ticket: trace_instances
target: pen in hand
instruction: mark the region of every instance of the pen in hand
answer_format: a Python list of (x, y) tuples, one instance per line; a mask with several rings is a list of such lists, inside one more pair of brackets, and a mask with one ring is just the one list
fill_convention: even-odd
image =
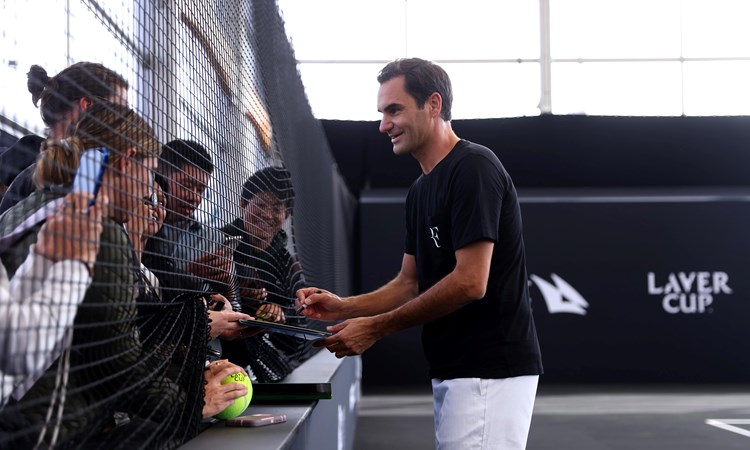
[[(298, 313), (300, 313), (301, 312), (309, 306), (303, 302), (302, 304), (294, 310)], [(322, 292), (321, 290), (317, 290), (316, 289), (315, 294), (321, 294)]]

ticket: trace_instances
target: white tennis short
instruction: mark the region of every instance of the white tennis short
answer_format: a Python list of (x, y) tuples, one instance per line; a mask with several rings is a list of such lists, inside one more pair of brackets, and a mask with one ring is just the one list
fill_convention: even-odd
[(523, 450), (526, 445), (539, 377), (535, 376), (522, 376), (502, 379), (490, 379), (468, 378), (442, 380), (436, 379), (432, 380), (436, 437), (436, 449), (441, 450), (466, 450), (471, 449), (492, 450)]

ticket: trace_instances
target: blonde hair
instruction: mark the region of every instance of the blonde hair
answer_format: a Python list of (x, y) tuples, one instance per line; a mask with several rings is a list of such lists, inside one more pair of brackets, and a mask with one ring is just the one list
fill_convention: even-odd
[(158, 157), (161, 151), (161, 147), (151, 126), (139, 115), (127, 106), (106, 102), (99, 102), (87, 109), (78, 123), (72, 137), (62, 140), (48, 140), (43, 143), (33, 176), (35, 186), (41, 189), (53, 185), (71, 185), (80, 161), (80, 156), (83, 151), (90, 148), (105, 147), (110, 151), (109, 164), (117, 162), (128, 149), (135, 148), (135, 158), (142, 159), (150, 157)]

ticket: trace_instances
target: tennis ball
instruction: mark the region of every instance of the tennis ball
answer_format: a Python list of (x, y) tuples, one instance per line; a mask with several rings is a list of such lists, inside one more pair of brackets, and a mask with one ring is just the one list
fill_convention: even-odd
[(245, 385), (248, 391), (245, 396), (235, 399), (234, 403), (218, 414), (214, 416), (215, 418), (225, 420), (234, 418), (242, 414), (248, 407), (252, 398), (253, 390), (250, 378), (239, 372), (228, 376), (220, 382), (222, 385), (235, 382)]

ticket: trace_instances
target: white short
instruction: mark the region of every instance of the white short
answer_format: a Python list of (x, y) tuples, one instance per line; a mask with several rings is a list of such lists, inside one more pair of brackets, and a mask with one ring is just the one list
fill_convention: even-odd
[(502, 379), (490, 379), (468, 378), (443, 380), (432, 379), (433, 392), (436, 448), (440, 450), (494, 449), (503, 450), (518, 450), (525, 449), (532, 415), (539, 376), (521, 376)]

